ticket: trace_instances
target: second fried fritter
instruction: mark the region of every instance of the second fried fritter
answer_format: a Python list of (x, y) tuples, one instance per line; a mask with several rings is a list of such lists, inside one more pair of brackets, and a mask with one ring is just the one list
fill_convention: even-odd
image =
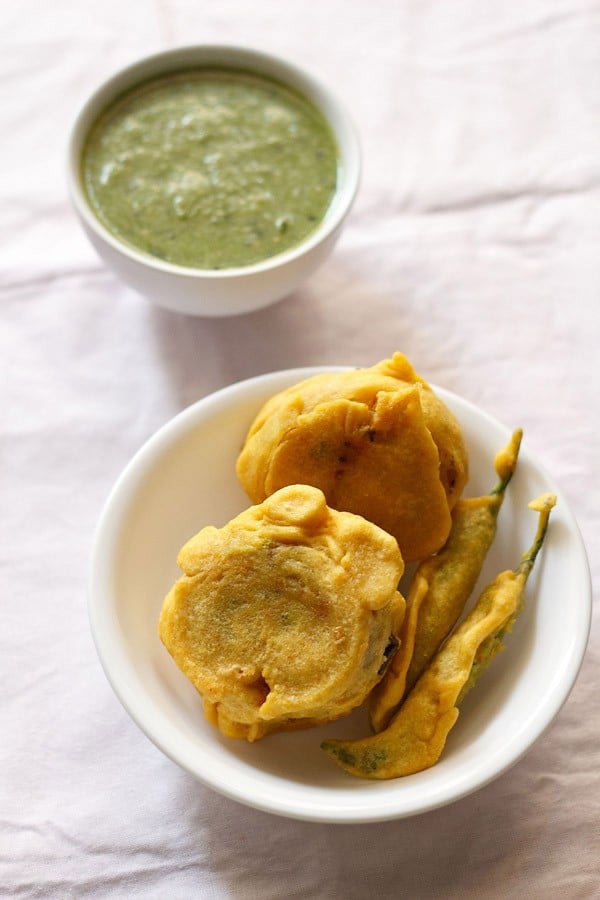
[(405, 562), (426, 558), (443, 546), (451, 527), (451, 511), (461, 494), (468, 476), (467, 453), (458, 421), (401, 353), (370, 368), (319, 374), (281, 392), (268, 401), (253, 422), (237, 462), (237, 475), (252, 501), (258, 503), (286, 484), (305, 483), (322, 489), (331, 507), (356, 513), (382, 527), (397, 539)]

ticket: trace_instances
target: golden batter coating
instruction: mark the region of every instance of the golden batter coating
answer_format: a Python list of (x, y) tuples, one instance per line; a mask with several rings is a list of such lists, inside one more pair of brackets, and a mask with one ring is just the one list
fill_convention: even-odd
[(283, 487), (259, 505), (248, 508), (222, 528), (206, 527), (185, 544), (177, 559), (184, 573), (164, 600), (158, 634), (178, 665), (203, 696), (206, 717), (227, 736), (255, 740), (270, 732), (302, 727), (338, 718), (360, 705), (381, 677), (403, 619), (405, 602), (396, 589), (405, 567), (395, 539), (360, 516), (329, 509), (322, 491), (303, 484)]
[(468, 478), (468, 458), (460, 427), (454, 416), (423, 379), (418, 376), (404, 355), (398, 353), (370, 368), (316, 375), (275, 395), (262, 408), (251, 427), (237, 462), (237, 476), (253, 503), (258, 503), (283, 486), (299, 482), (320, 487), (331, 507), (356, 513), (380, 526), (397, 539), (405, 562), (424, 559), (437, 551), (445, 542), (451, 527), (451, 511), (460, 496)]

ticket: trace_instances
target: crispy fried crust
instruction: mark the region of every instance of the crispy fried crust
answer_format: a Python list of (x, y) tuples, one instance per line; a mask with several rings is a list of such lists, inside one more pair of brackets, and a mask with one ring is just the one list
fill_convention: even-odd
[(402, 353), (371, 368), (317, 375), (277, 394), (264, 405), (251, 427), (237, 462), (237, 475), (252, 501), (257, 504), (286, 484), (303, 483), (316, 486), (324, 492), (330, 507), (360, 514), (397, 538), (405, 562), (424, 558), (441, 548), (450, 530), (452, 508), (460, 496), (468, 476), (467, 454), (460, 428), (454, 416), (413, 369)]
[(329, 509), (322, 492), (314, 487), (295, 485), (281, 489), (259, 505), (251, 507), (222, 528), (205, 527), (183, 547), (177, 560), (184, 573), (165, 598), (159, 625), (160, 637), (180, 668), (203, 695), (206, 717), (226, 735), (255, 740), (268, 732), (306, 726), (342, 716), (361, 703), (382, 675), (390, 636), (399, 632), (404, 613), (404, 600), (396, 589), (404, 566), (395, 540), (376, 526), (358, 516)]

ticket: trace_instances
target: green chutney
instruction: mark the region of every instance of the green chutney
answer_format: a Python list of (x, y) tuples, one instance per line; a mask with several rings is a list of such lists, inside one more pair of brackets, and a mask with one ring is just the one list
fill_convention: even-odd
[(96, 217), (116, 237), (135, 248), (173, 264), (202, 269), (219, 269), (252, 265), (298, 245), (322, 222), (336, 190), (339, 158), (335, 137), (320, 111), (305, 97), (276, 81), (246, 71), (200, 68), (164, 76), (144, 83), (118, 98), (92, 126), (83, 149), (82, 170), (86, 193)]

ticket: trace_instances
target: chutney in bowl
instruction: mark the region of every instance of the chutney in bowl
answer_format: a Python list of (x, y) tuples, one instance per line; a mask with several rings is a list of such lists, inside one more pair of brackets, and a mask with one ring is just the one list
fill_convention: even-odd
[(74, 208), (99, 254), (129, 284), (162, 306), (193, 314), (223, 316), (257, 309), (288, 295), (323, 261), (334, 245), (357, 191), (360, 166), (358, 142), (349, 116), (329, 91), (307, 74), (274, 56), (241, 48), (214, 45), (180, 48), (150, 57), (118, 73), (92, 96), (77, 118), (70, 144), (69, 179)]

